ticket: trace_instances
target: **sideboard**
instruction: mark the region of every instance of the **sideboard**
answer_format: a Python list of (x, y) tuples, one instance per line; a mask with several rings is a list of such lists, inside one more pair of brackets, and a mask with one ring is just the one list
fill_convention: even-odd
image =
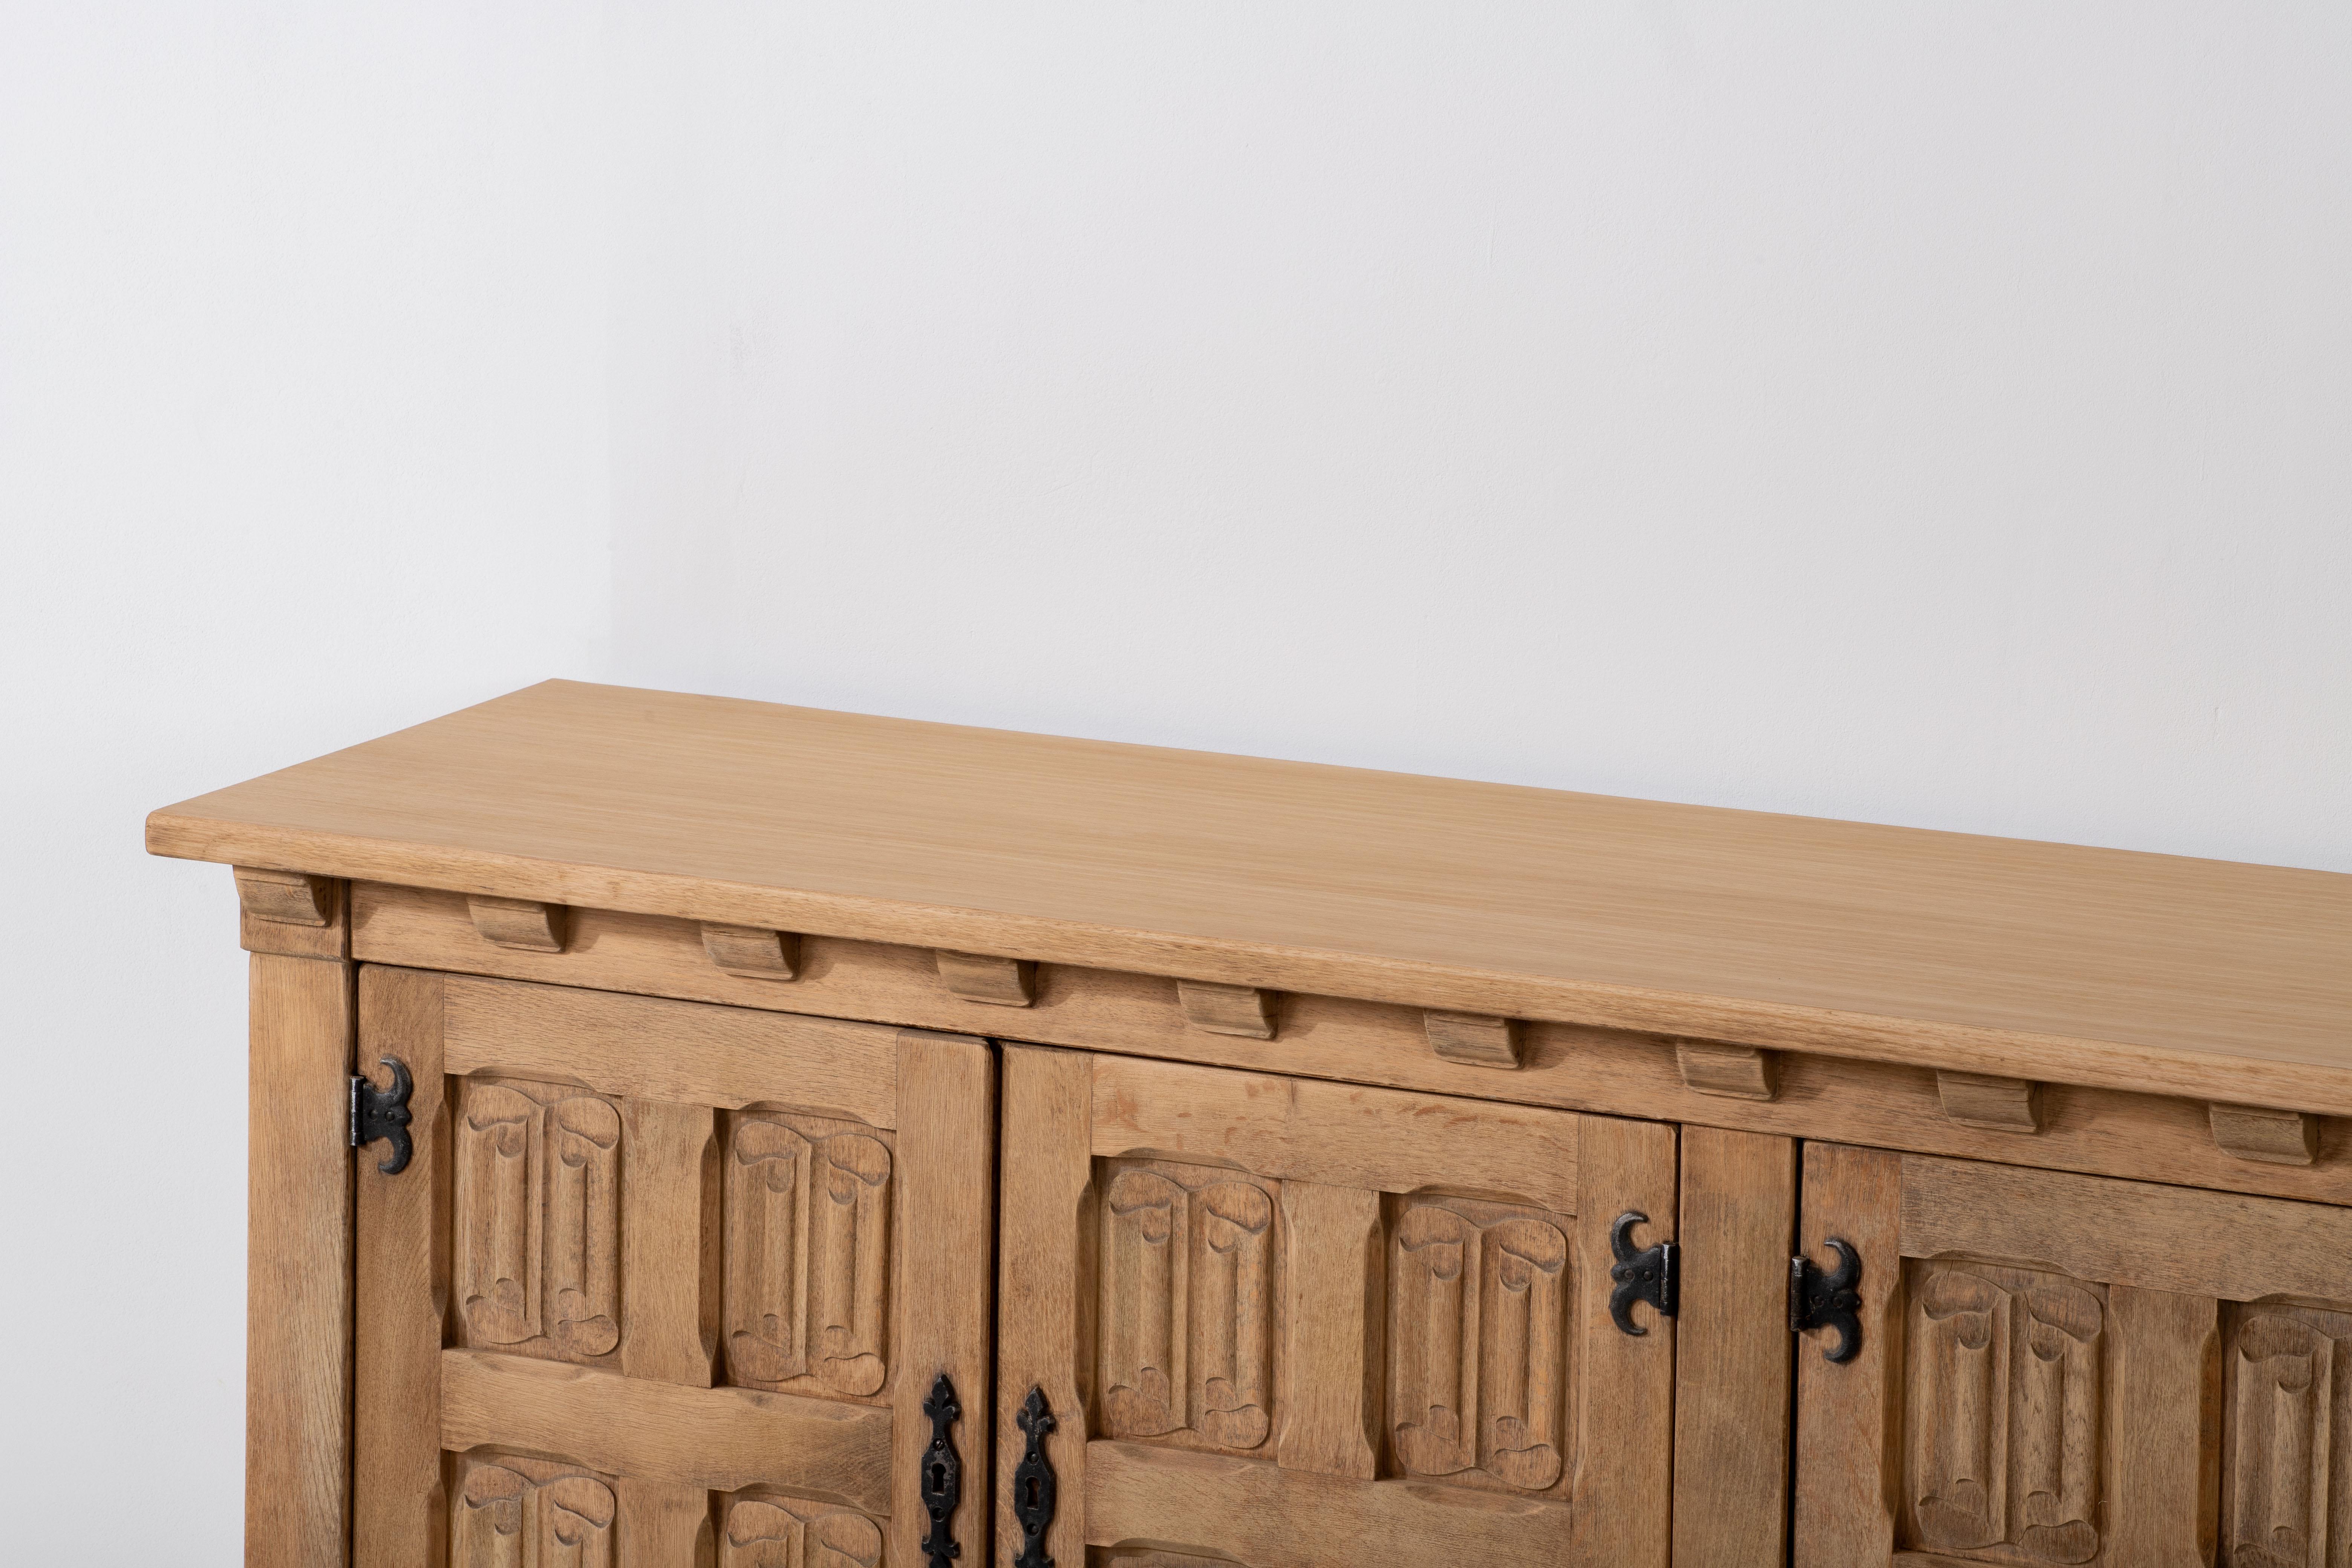
[(1304, 1568), (1382, 1563), (1885, 1568), (1889, 1564), (2336, 1565), (2351, 1561), (2352, 1279), (2352, 877), (1652, 803), (551, 682), (152, 814), (150, 850), (232, 865), (251, 978), (247, 1563), (384, 1568)]

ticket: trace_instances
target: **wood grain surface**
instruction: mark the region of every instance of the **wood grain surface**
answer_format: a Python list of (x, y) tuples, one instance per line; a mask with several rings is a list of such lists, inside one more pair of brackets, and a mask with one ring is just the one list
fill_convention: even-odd
[(623, 910), (1538, 1020), (1598, 1024), (2041, 1079), (2055, 1055), (2110, 1086), (2319, 1110), (2345, 1090), (2352, 1047), (2352, 876), (1969, 837), (929, 724), (704, 697), (553, 681), (152, 815), (147, 845), (156, 853), (593, 908)]

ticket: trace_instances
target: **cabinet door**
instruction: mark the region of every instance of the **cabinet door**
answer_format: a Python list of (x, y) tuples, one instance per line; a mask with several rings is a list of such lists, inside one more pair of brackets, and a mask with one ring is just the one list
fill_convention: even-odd
[(1675, 1211), (1675, 1132), (1664, 1125), (1084, 1053), (1005, 1047), (999, 1384), (998, 1563), (1039, 1564), (1027, 1547), (1046, 1488), (1021, 1464), (1040, 1408), (1051, 1418), (1039, 1447), (1053, 1473), (1054, 1519), (1034, 1545), (1064, 1568), (1185, 1568), (1237, 1562), (1256, 1568), (1395, 1563), (1664, 1564), (1669, 1533), (1674, 1325), (1644, 1303), (1624, 1306), (1633, 1334), (1612, 1321), (1612, 1235), (1622, 1215), (1630, 1251), (1671, 1237)]
[(971, 1038), (692, 1004), (370, 966), (359, 974), (361, 1061), (399, 1060), (414, 1079), (409, 1168), (387, 1174), (380, 1143), (362, 1153), (358, 1187), (354, 1561), (364, 1568), (912, 1568), (924, 1563), (927, 1397), (944, 1373), (969, 1417), (950, 1426), (966, 1473), (950, 1526), (968, 1563), (984, 1561), (994, 1081), (991, 1052)]
[(1860, 1342), (1852, 1360), (1833, 1363), (1834, 1330), (1800, 1342), (1794, 1559), (1801, 1568), (1958, 1563), (2101, 1564), (2113, 1568), (2331, 1568), (2352, 1561), (2352, 1365), (2336, 1367), (2336, 1351), (2352, 1349), (2352, 1212), (2330, 1206), (1814, 1143), (1803, 1151), (1801, 1235), (1810, 1258), (1827, 1264), (1835, 1237), (1859, 1258)]

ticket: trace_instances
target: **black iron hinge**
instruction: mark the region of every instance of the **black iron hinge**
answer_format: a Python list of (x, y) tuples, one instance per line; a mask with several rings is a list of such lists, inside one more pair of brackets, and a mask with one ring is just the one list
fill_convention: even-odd
[(1850, 1362), (1860, 1351), (1863, 1332), (1859, 1314), (1862, 1302), (1858, 1286), (1862, 1272), (1860, 1256), (1849, 1243), (1837, 1237), (1825, 1237), (1824, 1246), (1839, 1257), (1835, 1268), (1826, 1273), (1801, 1254), (1790, 1259), (1790, 1322), (1791, 1332), (1803, 1333), (1827, 1328), (1838, 1331), (1838, 1343), (1824, 1350), (1824, 1359), (1836, 1364)]
[(409, 1164), (413, 1145), (408, 1128), (412, 1115), (409, 1106), (413, 1085), (408, 1068), (397, 1058), (385, 1057), (380, 1062), (392, 1070), (394, 1080), (390, 1089), (378, 1089), (366, 1076), (354, 1074), (350, 1079), (349, 1136), (351, 1146), (355, 1150), (379, 1139), (387, 1140), (392, 1147), (377, 1169), (385, 1175), (397, 1174)]
[(1674, 1318), (1678, 1312), (1680, 1253), (1675, 1242), (1667, 1238), (1638, 1251), (1632, 1246), (1631, 1234), (1634, 1226), (1650, 1223), (1646, 1215), (1629, 1210), (1617, 1217), (1611, 1232), (1611, 1247), (1616, 1260), (1609, 1270), (1614, 1284), (1609, 1302), (1612, 1316), (1620, 1331), (1636, 1337), (1646, 1335), (1648, 1329), (1633, 1321), (1632, 1310), (1636, 1301), (1648, 1301), (1662, 1317)]

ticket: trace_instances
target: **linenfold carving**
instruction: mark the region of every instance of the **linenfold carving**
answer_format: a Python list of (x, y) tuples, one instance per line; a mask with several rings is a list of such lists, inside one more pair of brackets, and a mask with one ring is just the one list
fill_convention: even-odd
[(1565, 1405), (1569, 1370), (1568, 1305), (1572, 1299), (1570, 1250), (1565, 1219), (1467, 1201), (1424, 1199), (1409, 1202), (1396, 1222), (1390, 1243), (1391, 1436), (1398, 1459), (1409, 1473), (1454, 1478), (1474, 1471), (1520, 1489), (1542, 1490), (1560, 1480), (1565, 1458)]
[(1246, 1452), (1263, 1445), (1271, 1431), (1276, 1189), (1243, 1173), (1170, 1163), (1114, 1162), (1102, 1205), (1100, 1380), (1106, 1436), (1151, 1438), (1188, 1430), (1213, 1447)]
[(1907, 1330), (1906, 1510), (1910, 1544), (1942, 1552), (2008, 1547), (2004, 1559), (2064, 1564), (2092, 1562), (2099, 1553), (2105, 1305), (2103, 1288), (2053, 1274), (1963, 1262), (1935, 1261), (1911, 1264)]
[(518, 1457), (463, 1458), (450, 1519), (451, 1568), (616, 1568), (615, 1499), (604, 1480), (572, 1468)]
[(2228, 1342), (2223, 1499), (2224, 1558), (2235, 1568), (2306, 1568), (2352, 1560), (2352, 1445), (2345, 1435), (2352, 1422), (2352, 1390), (2344, 1363), (2347, 1342), (2352, 1342), (2352, 1314), (2300, 1307), (2264, 1304), (2240, 1308)]
[(862, 1397), (876, 1394), (886, 1382), (892, 1152), (881, 1135), (857, 1123), (772, 1112), (735, 1112), (730, 1118), (726, 1162), (725, 1344), (730, 1382)]
[(719, 1568), (877, 1568), (884, 1555), (880, 1527), (869, 1517), (847, 1509), (788, 1496), (739, 1496), (730, 1501), (725, 1516)]
[(622, 1123), (616, 1108), (602, 1098), (558, 1086), (476, 1079), (463, 1083), (455, 1126), (455, 1274), (464, 1343), (565, 1360), (586, 1361), (613, 1352), (619, 1342), (619, 1174)]

